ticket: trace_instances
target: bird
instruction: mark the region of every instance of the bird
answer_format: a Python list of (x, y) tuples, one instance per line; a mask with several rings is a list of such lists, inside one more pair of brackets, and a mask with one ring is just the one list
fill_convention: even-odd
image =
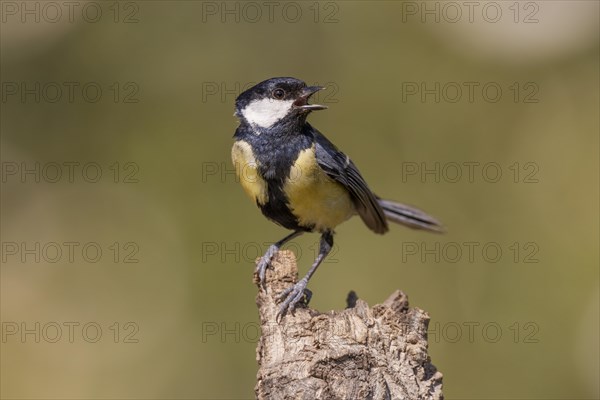
[(286, 313), (294, 311), (297, 305), (305, 296), (309, 301), (311, 294), (307, 287), (309, 281), (333, 247), (334, 228), (354, 216), (359, 216), (368, 228), (379, 235), (388, 232), (388, 223), (393, 222), (412, 228), (441, 233), (446, 230), (437, 219), (414, 207), (380, 198), (369, 187), (352, 160), (306, 120), (312, 111), (327, 109), (324, 105), (309, 103), (310, 97), (325, 87), (319, 86), (309, 86), (304, 81), (290, 77), (275, 77), (263, 81), (242, 92), (236, 99), (234, 116), (240, 121), (233, 137), (232, 159), (238, 180), (246, 193), (257, 206), (265, 217), (292, 232), (270, 246), (258, 262), (255, 270), (260, 286), (264, 288), (266, 272), (276, 254), (284, 244), (304, 233), (311, 232), (320, 233), (319, 253), (305, 276), (295, 284), (287, 288), (278, 295), (276, 300), (281, 304), (276, 318), (282, 318)]

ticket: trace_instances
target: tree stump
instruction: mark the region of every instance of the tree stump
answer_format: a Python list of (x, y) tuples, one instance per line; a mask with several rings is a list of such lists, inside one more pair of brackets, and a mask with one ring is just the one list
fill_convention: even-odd
[(407, 296), (398, 289), (386, 301), (371, 308), (351, 292), (347, 300), (348, 306), (345, 310), (323, 313), (298, 305), (295, 312), (286, 314), (280, 321), (275, 320), (279, 307), (275, 300), (277, 294), (297, 281), (298, 272), (294, 254), (290, 251), (280, 251), (274, 258), (272, 265), (267, 271), (265, 289), (260, 288), (256, 300), (259, 310), (262, 333), (257, 348), (257, 359), (259, 366), (255, 391), (257, 399), (443, 399), (442, 388), (442, 375), (431, 362), (428, 353), (427, 331), (429, 317), (426, 312), (417, 308), (409, 308)]

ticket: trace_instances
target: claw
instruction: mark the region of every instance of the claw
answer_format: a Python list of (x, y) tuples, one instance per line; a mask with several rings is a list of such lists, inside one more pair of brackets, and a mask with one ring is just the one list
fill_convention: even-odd
[(284, 300), (276, 317), (277, 320), (280, 320), (288, 311), (292, 312), (295, 310), (297, 303), (301, 300), (303, 296), (306, 296), (306, 300), (305, 303), (308, 304), (313, 293), (306, 289), (308, 281), (303, 279), (294, 285), (289, 287), (282, 292), (277, 296), (277, 302)]
[(275, 245), (271, 245), (267, 251), (264, 256), (262, 256), (257, 266), (255, 271), (258, 275), (260, 285), (264, 290), (266, 281), (266, 270), (271, 266), (271, 262), (274, 256), (280, 248)]
[(267, 269), (270, 265), (271, 260), (266, 258), (264, 255), (259, 262), (256, 268), (256, 272), (258, 275), (259, 280), (259, 284), (264, 288), (266, 279), (265, 280), (266, 275), (266, 271)]
[[(309, 280), (324, 259), (331, 250), (333, 243), (333, 232), (329, 230), (322, 233), (320, 243), (319, 254), (311, 267), (305, 277), (294, 285), (285, 289), (284, 291), (279, 294), (276, 300), (278, 302), (285, 298), (277, 314), (276, 319), (278, 321), (289, 311), (293, 312), (298, 302), (305, 296), (305, 301), (303, 302), (307, 305), (312, 296), (312, 292), (306, 289)], [(285, 241), (289, 240), (293, 237), (299, 235), (302, 231), (297, 231), (277, 243), (280, 246)]]

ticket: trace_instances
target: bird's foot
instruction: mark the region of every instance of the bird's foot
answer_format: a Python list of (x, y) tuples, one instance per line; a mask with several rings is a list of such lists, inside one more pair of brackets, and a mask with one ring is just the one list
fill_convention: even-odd
[(277, 302), (284, 300), (277, 315), (277, 319), (281, 318), (289, 311), (293, 312), (296, 307), (297, 303), (304, 297), (304, 304), (308, 305), (312, 296), (312, 292), (306, 288), (308, 281), (307, 279), (302, 279), (294, 285), (289, 287), (279, 294), (277, 298)]
[(267, 268), (271, 265), (271, 262), (273, 258), (278, 251), (279, 247), (275, 245), (271, 245), (268, 249), (266, 253), (262, 256), (256, 267), (255, 272), (258, 276), (258, 282), (264, 289), (266, 281), (265, 276), (266, 278), (266, 272)]

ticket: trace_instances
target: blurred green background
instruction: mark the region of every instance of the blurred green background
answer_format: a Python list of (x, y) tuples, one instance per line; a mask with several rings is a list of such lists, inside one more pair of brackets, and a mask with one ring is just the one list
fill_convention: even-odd
[[(251, 282), (255, 257), (287, 232), (264, 219), (231, 175), (230, 148), (237, 121), (232, 115), (234, 99), (247, 85), (275, 76), (292, 76), (329, 87), (316, 98), (330, 109), (311, 115), (309, 121), (352, 157), (373, 189), (382, 196), (417, 205), (445, 222), (449, 232), (442, 237), (394, 226), (386, 236), (374, 236), (357, 217), (337, 229), (335, 252), (311, 281), (312, 306), (322, 311), (343, 308), (350, 288), (372, 305), (382, 301), (398, 287), (407, 293), (412, 304), (430, 313), (430, 353), (434, 364), (444, 373), (444, 394), (451, 399), (599, 399), (598, 138), (599, 126), (599, 3), (594, 1), (476, 2), (471, 14), (466, 3), (376, 1), (264, 3), (179, 1), (81, 2), (77, 4), (3, 1), (1, 33), (2, 258), (1, 277), (1, 393), (2, 398), (125, 399), (205, 399), (254, 398), (257, 313), (254, 301), (257, 289)], [(318, 235), (306, 235), (289, 246), (298, 254), (301, 273), (305, 273), (315, 253)]]

